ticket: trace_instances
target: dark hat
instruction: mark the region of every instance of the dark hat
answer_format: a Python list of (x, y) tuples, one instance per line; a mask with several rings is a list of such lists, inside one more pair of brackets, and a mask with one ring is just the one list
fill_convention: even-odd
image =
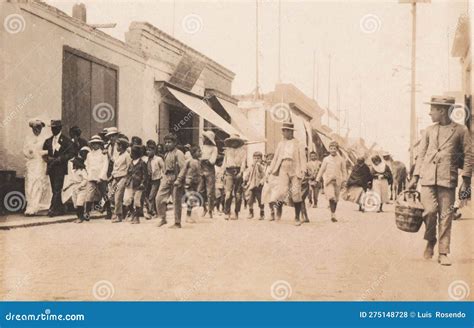
[(224, 146), (226, 147), (237, 148), (242, 146), (246, 143), (245, 142), (238, 134), (232, 134), (228, 138), (224, 140)]
[(449, 107), (454, 105), (455, 103), (455, 99), (454, 97), (442, 96), (432, 96), (430, 102), (425, 102), (425, 104), (436, 105), (443, 106), (447, 106)]
[(292, 122), (283, 122), (281, 129), (284, 130), (295, 130), (294, 125)]
[(262, 152), (258, 151), (257, 151), (253, 153), (253, 157), (257, 156), (262, 157), (263, 157), (263, 156)]
[(53, 127), (62, 127), (62, 123), (61, 120), (51, 120), (50, 126)]

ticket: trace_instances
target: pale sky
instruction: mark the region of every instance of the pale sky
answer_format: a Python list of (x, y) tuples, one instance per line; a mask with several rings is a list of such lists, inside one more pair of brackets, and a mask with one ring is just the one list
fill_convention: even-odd
[[(350, 129), (350, 137), (363, 136), (369, 145), (375, 141), (396, 158), (408, 162), (410, 99), (411, 13), (410, 4), (399, 4), (398, 0), (384, 1), (281, 1), (281, 72), (282, 82), (291, 82), (311, 97), (313, 92), (313, 54), (315, 50), (319, 71), (319, 83), (316, 100), (326, 109), (328, 102), (329, 55), (331, 55), (331, 85), (330, 108), (337, 112), (337, 92), (339, 94), (342, 125), (341, 134)], [(117, 28), (102, 30), (121, 40), (132, 21), (147, 21), (237, 73), (232, 88), (233, 94), (250, 93), (255, 87), (256, 68), (255, 27), (255, 0), (221, 1), (163, 1), (85, 0), (88, 23), (117, 23)], [(445, 0), (432, 0), (432, 4), (419, 4), (417, 12), (417, 112), (420, 130), (431, 123), (428, 114), (428, 106), (422, 104), (433, 95), (442, 94), (447, 91), (461, 91), (461, 80), (459, 59), (449, 57), (453, 37), (459, 15), (468, 10), (465, 1)], [(271, 91), (278, 79), (278, 0), (259, 0), (259, 72), (261, 89), (265, 92)], [(75, 1), (47, 0), (48, 3), (70, 14)], [(332, 128), (337, 129), (336, 122), (329, 122)], [(194, 20), (197, 25), (185, 26)]]

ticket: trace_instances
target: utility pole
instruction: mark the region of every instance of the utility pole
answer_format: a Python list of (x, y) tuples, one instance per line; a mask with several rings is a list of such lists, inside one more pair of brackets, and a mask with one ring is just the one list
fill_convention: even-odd
[(336, 86), (337, 104), (337, 114), (338, 118), (337, 123), (337, 132), (339, 136), (340, 134), (340, 123), (341, 117), (340, 112), (341, 114), (340, 105), (340, 101), (338, 85)]
[(330, 53), (328, 57), (329, 61), (328, 79), (328, 100), (327, 111), (328, 109), (327, 118), (327, 124), (329, 128), (330, 120), (329, 116), (330, 110), (330, 99), (331, 81), (331, 55)]
[(281, 0), (279, 0), (278, 3), (278, 83), (281, 83)]
[(410, 167), (412, 167), (414, 160), (414, 146), (416, 142), (416, 104), (416, 26), (417, 4), (418, 2), (423, 3), (429, 3), (431, 0), (399, 0), (399, 3), (410, 3), (412, 8), (412, 41), (411, 64), (411, 98), (410, 121)]
[(172, 36), (175, 37), (175, 20), (176, 12), (175, 14), (176, 8), (176, 0), (173, 0), (173, 6), (172, 23)]
[(313, 54), (313, 75), (312, 73), (313, 82), (312, 95), (312, 99), (315, 100), (315, 84), (316, 66), (316, 52), (314, 49)]
[(259, 23), (259, 19), (258, 8), (259, 8), (258, 4), (259, 0), (256, 0), (256, 83), (255, 96), (255, 100), (259, 100), (260, 97), (259, 92), (259, 35), (258, 31)]

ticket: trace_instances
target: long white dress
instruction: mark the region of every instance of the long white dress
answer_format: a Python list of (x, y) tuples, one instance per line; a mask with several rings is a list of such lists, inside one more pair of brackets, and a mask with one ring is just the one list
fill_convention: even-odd
[(48, 209), (49, 208), (52, 195), (50, 184), (46, 172), (46, 164), (41, 156), (47, 152), (42, 149), (45, 138), (43, 133), (37, 136), (33, 134), (26, 139), (23, 150), (24, 155), (26, 159), (25, 187), (25, 191), (27, 203), (25, 214), (30, 215), (38, 214), (39, 211)]

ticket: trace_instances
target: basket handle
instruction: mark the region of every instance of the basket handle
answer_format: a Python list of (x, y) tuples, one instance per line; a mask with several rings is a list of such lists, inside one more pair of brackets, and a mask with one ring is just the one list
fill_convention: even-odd
[(415, 190), (406, 190), (401, 193), (400, 194), (399, 196), (403, 195), (403, 198), (405, 202), (407, 193), (409, 196), (412, 195), (414, 201), (419, 200), (417, 201), (421, 202), (421, 197), (420, 192), (419, 192)]

